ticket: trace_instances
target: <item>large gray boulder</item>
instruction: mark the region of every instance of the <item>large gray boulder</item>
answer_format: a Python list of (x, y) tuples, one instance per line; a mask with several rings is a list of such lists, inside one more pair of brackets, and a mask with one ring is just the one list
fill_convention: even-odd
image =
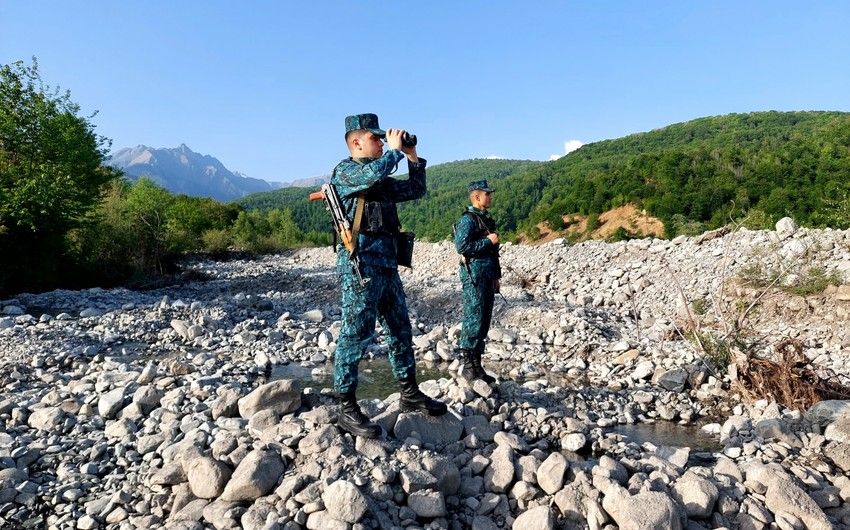
[(787, 513), (799, 519), (811, 530), (824, 530), (833, 528), (831, 524), (821, 508), (807, 493), (795, 484), (793, 480), (782, 467), (777, 464), (764, 465), (760, 464), (751, 464), (746, 469), (746, 479), (761, 484), (766, 487), (765, 498), (765, 506), (775, 515), (781, 513)]
[(537, 506), (524, 512), (517, 517), (512, 525), (512, 529), (517, 530), (555, 530), (555, 522), (553, 512), (549, 506)]
[(419, 517), (430, 518), (442, 517), (447, 515), (445, 501), (443, 495), (439, 491), (421, 490), (411, 494), (408, 498), (408, 505)]
[(443, 445), (459, 441), (463, 431), (463, 425), (459, 419), (450, 413), (440, 416), (430, 416), (419, 413), (400, 413), (395, 424), (394, 433), (396, 438), (402, 440), (413, 435), (422, 442), (437, 445)]
[(271, 410), (281, 416), (288, 414), (298, 409), (301, 404), (301, 391), (298, 381), (293, 379), (282, 379), (260, 386), (238, 401), (239, 414), (242, 418), (249, 419), (257, 412), (261, 410)]
[(268, 493), (278, 482), (285, 469), (285, 465), (281, 457), (278, 453), (268, 450), (253, 450), (240, 462), (226, 486), (220, 499), (227, 501), (252, 501)]
[(665, 494), (660, 492), (649, 491), (631, 495), (623, 488), (618, 486), (608, 490), (602, 502), (602, 506), (615, 522), (620, 530), (682, 530), (681, 522), (674, 501)]
[(213, 499), (217, 498), (221, 495), (232, 475), (232, 471), (226, 464), (213, 458), (205, 456), (199, 456), (188, 460), (184, 465), (192, 493), (198, 498), (209, 499)]
[(846, 415), (850, 415), (850, 400), (823, 400), (815, 404), (806, 411), (805, 415), (808, 420), (819, 424), (823, 427), (825, 427), (840, 417)]
[(690, 518), (699, 519), (710, 517), (719, 494), (719, 490), (713, 482), (694, 473), (689, 471), (679, 478), (673, 486), (671, 493), (685, 508), (687, 514)]
[(829, 424), (824, 431), (824, 436), (827, 440), (844, 443), (850, 443), (850, 414), (846, 414), (839, 417)]
[(507, 445), (500, 445), (492, 452), (490, 464), (485, 472), (484, 483), (488, 491), (498, 493), (502, 493), (507, 491), (513, 481), (515, 469), (514, 465), (515, 461), (515, 454), (514, 449)]
[(553, 452), (546, 459), (538, 468), (536, 472), (536, 479), (539, 486), (548, 494), (554, 494), (562, 488), (566, 471), (570, 465), (567, 460), (561, 453)]
[(328, 486), (322, 495), (322, 499), (330, 517), (337, 520), (353, 524), (359, 522), (367, 510), (367, 500), (360, 490), (353, 483), (342, 480), (337, 480)]

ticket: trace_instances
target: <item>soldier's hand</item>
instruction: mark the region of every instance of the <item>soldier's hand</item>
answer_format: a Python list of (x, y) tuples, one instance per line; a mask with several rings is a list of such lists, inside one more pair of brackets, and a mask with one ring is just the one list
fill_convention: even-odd
[(386, 137), (387, 143), (390, 149), (402, 150), (402, 138), (404, 131), (400, 129), (393, 129), (391, 128), (386, 131)]
[(416, 151), (416, 146), (402, 146), (401, 151), (406, 154), (407, 157), (410, 161), (415, 163), (418, 162), (418, 157)]
[(499, 243), (498, 233), (490, 233), (486, 236), (491, 242), (494, 245)]

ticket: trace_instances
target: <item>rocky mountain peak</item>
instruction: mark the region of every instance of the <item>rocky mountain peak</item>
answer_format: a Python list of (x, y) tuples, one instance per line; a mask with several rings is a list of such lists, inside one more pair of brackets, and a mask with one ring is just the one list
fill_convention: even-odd
[(215, 157), (194, 152), (185, 142), (174, 148), (155, 148), (143, 145), (118, 150), (108, 159), (107, 163), (123, 171), (129, 180), (136, 180), (142, 177), (149, 178), (162, 187), (174, 193), (200, 197), (208, 197), (226, 202), (254, 193), (274, 190), (276, 186), (260, 179), (251, 178), (228, 169)]

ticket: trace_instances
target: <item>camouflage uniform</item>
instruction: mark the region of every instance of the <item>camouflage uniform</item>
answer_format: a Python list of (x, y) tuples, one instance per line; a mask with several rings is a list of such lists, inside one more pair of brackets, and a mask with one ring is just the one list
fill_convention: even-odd
[(499, 262), (499, 244), (493, 244), (486, 235), (496, 231), (495, 222), (487, 211), (469, 206), (455, 227), (455, 244), (457, 252), (464, 255), (459, 268), (459, 273), (463, 289), (463, 310), (464, 316), (458, 348), (473, 353), (479, 360), (484, 351), (485, 340), (490, 327), (496, 290), (496, 283), (501, 277), (501, 270)]
[(376, 319), (380, 317), (382, 326), (388, 333), (389, 358), (394, 374), (399, 380), (412, 379), (415, 374), (415, 359), (412, 347), (412, 334), (403, 287), (397, 271), (395, 234), (399, 231), (396, 203), (417, 199), (425, 195), (425, 160), (420, 158), (418, 163), (408, 162), (409, 177), (406, 182), (389, 177), (397, 165), (406, 156), (400, 150), (389, 150), (377, 159), (345, 159), (335, 167), (331, 181), (341, 198), (349, 218), (353, 219), (356, 199), (361, 192), (365, 193), (366, 204), (356, 250), (360, 260), (362, 276), (370, 279), (365, 287), (361, 286), (348, 252), (342, 245), (338, 247), (337, 269), (342, 282), (342, 327), (334, 356), (335, 360), (334, 381), (337, 392), (341, 394), (354, 391), (357, 385), (358, 365), (364, 352), (373, 339)]

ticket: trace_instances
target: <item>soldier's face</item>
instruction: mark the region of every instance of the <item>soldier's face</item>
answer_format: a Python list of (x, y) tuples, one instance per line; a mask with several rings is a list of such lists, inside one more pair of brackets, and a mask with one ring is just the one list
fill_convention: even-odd
[(492, 198), (491, 193), (480, 190), (476, 190), (473, 195), (473, 206), (482, 209), (487, 209), (491, 206)]
[(382, 155), (384, 143), (382, 139), (374, 134), (368, 131), (360, 137), (361, 157), (378, 158)]

